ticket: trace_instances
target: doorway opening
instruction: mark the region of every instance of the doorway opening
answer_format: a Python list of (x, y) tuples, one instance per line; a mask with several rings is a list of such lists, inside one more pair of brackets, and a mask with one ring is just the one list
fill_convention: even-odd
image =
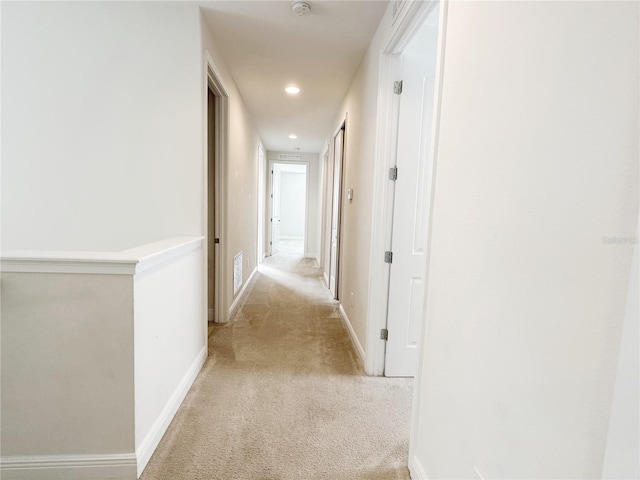
[(215, 153), (216, 121), (216, 97), (209, 85), (207, 91), (207, 190), (207, 233), (208, 243), (207, 282), (208, 288), (207, 303), (209, 315), (209, 321), (215, 321), (215, 307), (217, 303), (216, 294), (216, 243), (220, 241), (217, 235), (216, 194), (217, 190), (216, 185), (216, 157)]
[[(446, 3), (435, 1), (408, 3), (393, 14), (395, 26), (387, 40), (380, 57), (379, 105), (376, 149), (381, 153), (375, 158), (376, 182), (374, 186), (373, 209), (380, 214), (371, 218), (371, 277), (368, 303), (369, 319), (367, 326), (367, 340), (365, 370), (368, 375), (415, 376), (418, 370), (419, 350), (424, 336), (421, 328), (424, 320), (426, 301), (425, 297), (429, 256), (432, 201), (432, 189), (437, 153), (437, 135), (446, 17)], [(392, 343), (397, 341), (408, 354), (401, 362), (403, 371), (393, 371), (387, 367), (390, 358), (395, 355)], [(409, 257), (417, 252), (422, 256), (418, 273), (411, 272)], [(411, 294), (401, 306), (392, 297), (395, 290)], [(411, 222), (408, 226), (399, 228), (393, 223), (403, 219)], [(411, 158), (405, 158), (405, 145), (409, 150)], [(402, 274), (400, 281), (393, 269)], [(402, 164), (409, 159), (410, 165)]]
[(422, 328), (427, 267), (427, 257), (431, 204), (431, 188), (433, 176), (433, 132), (435, 112), (435, 92), (437, 57), (439, 7), (437, 3), (423, 23), (403, 49), (398, 59), (396, 71), (400, 84), (394, 99), (397, 104), (397, 130), (394, 169), (395, 174), (391, 238), (391, 248), (393, 260), (389, 267), (389, 285), (387, 319), (388, 336), (385, 353), (385, 376), (415, 376), (418, 364), (418, 346)]
[(205, 52), (206, 79), (205, 156), (205, 215), (206, 259), (207, 277), (206, 286), (207, 312), (208, 322), (224, 322), (228, 320), (224, 310), (225, 286), (221, 280), (225, 273), (224, 256), (224, 207), (225, 195), (223, 178), (225, 173), (225, 163), (227, 143), (228, 119), (228, 94), (221, 81), (214, 63), (209, 54)]
[(333, 164), (331, 170), (331, 203), (329, 252), (328, 279), (328, 287), (334, 299), (339, 301), (340, 257), (340, 250), (342, 211), (344, 156), (345, 158), (346, 124), (346, 119), (334, 135), (333, 148)]
[(331, 171), (330, 167), (329, 142), (327, 142), (324, 152), (321, 156), (322, 160), (322, 184), (322, 190), (321, 194), (322, 200), (321, 214), (320, 251), (320, 265), (322, 269), (324, 283), (327, 288), (329, 283), (328, 277), (329, 265), (329, 261), (330, 239), (328, 234), (329, 216), (329, 212), (331, 197), (331, 184), (330, 179)]
[(270, 206), (269, 225), (269, 254), (290, 257), (304, 257), (307, 252), (307, 248), (308, 188), (308, 164), (304, 162), (299, 163), (270, 161), (270, 189), (269, 202)]
[(256, 265), (260, 265), (263, 261), (265, 257), (265, 214), (265, 184), (266, 162), (266, 155), (262, 143), (259, 143), (258, 148), (258, 185), (257, 189), (258, 193), (258, 216), (257, 239), (257, 249), (256, 253), (257, 257)]

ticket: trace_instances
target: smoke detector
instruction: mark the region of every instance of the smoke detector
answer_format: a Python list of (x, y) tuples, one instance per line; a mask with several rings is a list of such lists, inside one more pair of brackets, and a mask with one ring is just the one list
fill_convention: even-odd
[(308, 15), (311, 11), (311, 8), (309, 4), (305, 2), (301, 1), (294, 1), (291, 5), (292, 12), (297, 16), (304, 16)]

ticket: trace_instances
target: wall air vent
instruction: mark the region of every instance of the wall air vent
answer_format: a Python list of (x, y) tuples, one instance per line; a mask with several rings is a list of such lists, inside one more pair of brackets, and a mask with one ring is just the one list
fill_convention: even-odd
[(299, 161), (300, 159), (300, 155), (298, 154), (279, 154), (278, 157), (279, 160), (294, 161)]

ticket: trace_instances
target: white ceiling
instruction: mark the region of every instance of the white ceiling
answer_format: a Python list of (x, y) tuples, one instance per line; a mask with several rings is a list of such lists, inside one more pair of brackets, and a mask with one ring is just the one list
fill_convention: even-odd
[[(252, 116), (266, 149), (271, 151), (320, 152), (331, 130), (342, 101), (387, 5), (387, 1), (375, 0), (344, 1), (340, 0), (307, 0), (311, 7), (311, 13), (304, 17), (295, 16), (291, 10), (291, 2), (282, 0), (260, 1), (236, 0), (201, 2), (203, 16)], [(302, 90), (297, 96), (289, 96), (283, 91), (288, 84), (294, 84)], [(292, 132), (299, 137), (295, 140), (287, 138)]]

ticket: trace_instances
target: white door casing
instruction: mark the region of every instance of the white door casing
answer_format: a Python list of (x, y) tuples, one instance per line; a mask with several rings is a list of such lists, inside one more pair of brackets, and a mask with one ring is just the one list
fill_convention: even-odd
[(264, 148), (261, 141), (258, 146), (258, 193), (257, 197), (258, 203), (257, 247), (256, 254), (256, 265), (262, 264), (265, 254), (265, 209), (265, 198), (266, 182), (265, 180), (266, 166), (265, 162), (266, 156)]
[[(204, 109), (204, 125), (208, 127), (208, 92), (210, 88), (215, 97), (215, 130), (213, 142), (214, 154), (213, 165), (210, 165), (209, 152), (209, 136), (207, 132), (203, 135), (205, 152), (203, 169), (206, 173), (204, 177), (204, 221), (207, 226), (207, 264), (209, 255), (214, 255), (213, 265), (215, 266), (211, 281), (214, 285), (213, 292), (213, 309), (209, 310), (207, 305), (207, 319), (222, 323), (228, 321), (228, 311), (226, 302), (228, 285), (221, 279), (225, 278), (229, 267), (224, 261), (226, 250), (225, 240), (226, 233), (223, 227), (226, 223), (226, 184), (223, 180), (226, 175), (226, 154), (228, 146), (228, 121), (229, 97), (228, 92), (222, 80), (222, 76), (209, 53), (204, 51), (204, 88), (207, 105)], [(213, 217), (215, 224), (213, 228), (209, 228), (210, 214), (209, 209), (211, 205), (214, 209)], [(217, 238), (219, 243), (214, 243), (214, 248), (210, 249), (209, 244)], [(213, 188), (209, 188), (211, 173), (213, 177)], [(209, 273), (206, 281), (208, 290)], [(209, 295), (205, 293), (207, 304)], [(213, 172), (208, 171), (212, 166)]]
[(271, 164), (271, 199), (270, 236), (270, 256), (275, 254), (279, 251), (280, 233), (280, 171), (277, 164)]
[(322, 163), (322, 199), (321, 222), (321, 247), (320, 264), (322, 268), (323, 275), (323, 279), (327, 288), (329, 283), (328, 276), (329, 268), (330, 236), (326, 233), (330, 231), (330, 225), (331, 185), (330, 177), (331, 171), (331, 166), (329, 156), (329, 146), (327, 142)]
[(329, 289), (335, 299), (339, 299), (339, 276), (340, 236), (342, 192), (342, 175), (344, 155), (344, 143), (345, 125), (343, 124), (334, 137), (334, 157), (332, 177), (332, 200), (330, 240)]
[[(398, 172), (395, 188), (392, 240), (393, 259), (390, 267), (389, 298), (387, 320), (388, 337), (385, 354), (385, 376), (415, 376), (418, 364), (418, 347), (423, 319), (430, 204), (433, 168), (432, 149), (432, 133), (434, 112), (435, 58), (437, 39), (437, 27), (427, 22), (407, 47), (401, 58), (402, 92), (399, 96), (399, 108), (396, 164)], [(437, 8), (432, 14), (437, 17)]]

